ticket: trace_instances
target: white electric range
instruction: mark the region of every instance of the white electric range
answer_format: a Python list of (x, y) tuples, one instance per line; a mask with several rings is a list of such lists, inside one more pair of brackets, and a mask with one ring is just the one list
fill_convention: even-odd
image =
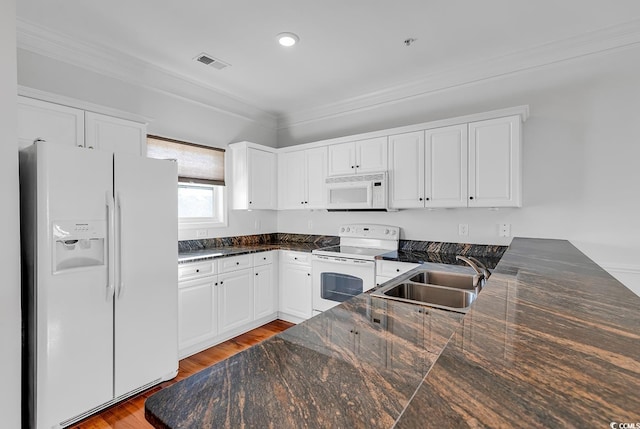
[(375, 286), (375, 257), (393, 250), (397, 250), (399, 241), (399, 228), (394, 226), (369, 224), (350, 224), (341, 226), (339, 231), (340, 245), (319, 249), (312, 251), (312, 262), (313, 306), (314, 314), (327, 310), (361, 293), (371, 289)]

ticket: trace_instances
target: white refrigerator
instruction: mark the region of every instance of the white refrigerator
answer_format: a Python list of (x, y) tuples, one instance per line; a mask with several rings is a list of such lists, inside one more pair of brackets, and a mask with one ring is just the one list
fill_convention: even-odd
[(23, 426), (38, 428), (64, 427), (116, 402), (160, 382), (175, 377), (178, 367), (177, 340), (177, 167), (175, 162), (40, 142), (20, 151), (23, 318), (25, 337), (23, 357)]

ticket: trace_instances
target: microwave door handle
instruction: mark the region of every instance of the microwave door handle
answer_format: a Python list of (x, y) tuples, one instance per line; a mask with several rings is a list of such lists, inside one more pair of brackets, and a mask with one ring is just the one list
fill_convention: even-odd
[(373, 184), (371, 181), (367, 183), (367, 206), (370, 208), (374, 207), (373, 206)]

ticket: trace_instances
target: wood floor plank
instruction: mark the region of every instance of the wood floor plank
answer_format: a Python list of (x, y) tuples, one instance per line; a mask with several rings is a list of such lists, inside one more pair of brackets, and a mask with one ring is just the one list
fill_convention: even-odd
[(184, 359), (179, 362), (179, 370), (176, 378), (140, 393), (134, 397), (119, 403), (78, 423), (71, 427), (82, 429), (103, 429), (107, 428), (116, 429), (152, 429), (151, 425), (147, 423), (144, 417), (144, 401), (154, 393), (217, 363), (239, 352), (263, 341), (293, 326), (293, 324), (280, 320), (276, 320), (239, 336)]

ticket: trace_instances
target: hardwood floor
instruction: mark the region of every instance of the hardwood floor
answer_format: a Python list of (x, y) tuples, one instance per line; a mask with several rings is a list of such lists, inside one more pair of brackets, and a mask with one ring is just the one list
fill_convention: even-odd
[(124, 429), (137, 428), (153, 428), (144, 418), (144, 401), (154, 393), (204, 369), (289, 328), (294, 325), (280, 320), (276, 320), (239, 336), (184, 359), (179, 362), (179, 371), (176, 378), (161, 384), (138, 395), (105, 410), (80, 422), (72, 427), (85, 429), (110, 428)]

